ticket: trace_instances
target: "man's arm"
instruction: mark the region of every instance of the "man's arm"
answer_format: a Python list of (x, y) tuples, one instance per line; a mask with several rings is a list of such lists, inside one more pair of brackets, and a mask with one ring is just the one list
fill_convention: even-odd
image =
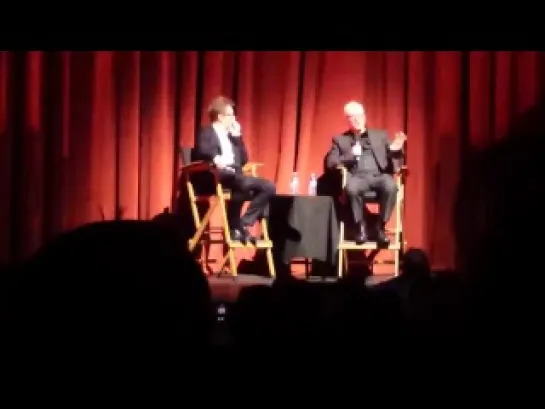
[(200, 130), (197, 136), (195, 150), (195, 155), (197, 159), (202, 160), (208, 161), (216, 163), (220, 156), (218, 155), (217, 142), (215, 139), (215, 135), (207, 128), (205, 128)]
[(247, 164), (249, 160), (247, 150), (244, 142), (242, 138), (242, 135), (236, 136), (232, 135), (231, 138), (230, 138), (234, 146), (238, 148), (240, 153), (240, 157), (241, 165), (242, 167), (246, 165)]
[(404, 152), (403, 145), (398, 146), (394, 146), (398, 144), (394, 142), (390, 142), (388, 135), (386, 131), (384, 131), (383, 134), (383, 140), (388, 157), (394, 159), (398, 159), (404, 156)]
[(404, 155), (404, 151), (402, 145), (400, 149), (396, 149), (392, 150), (391, 147), (391, 143), (388, 137), (387, 132), (383, 132), (383, 141), (388, 160), (391, 166), (394, 173), (398, 171), (402, 164)]
[(349, 165), (353, 163), (356, 159), (354, 155), (350, 152), (343, 155), (336, 138), (333, 137), (332, 146), (330, 150), (327, 155), (326, 164), (329, 169), (333, 169), (341, 165)]
[(248, 162), (248, 154), (244, 142), (242, 138), (242, 129), (240, 124), (236, 119), (230, 124), (229, 134), (229, 138), (234, 148), (238, 150), (240, 155), (240, 164), (243, 168)]

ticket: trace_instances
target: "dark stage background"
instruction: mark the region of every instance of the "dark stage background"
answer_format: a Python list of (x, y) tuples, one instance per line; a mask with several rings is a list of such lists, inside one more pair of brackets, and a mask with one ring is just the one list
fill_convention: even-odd
[[(535, 158), (543, 129), (544, 118), (541, 99), (545, 84), (545, 57), (540, 52), (242, 52), (0, 52), (0, 261), (11, 261), (30, 254), (51, 236), (90, 221), (114, 217), (118, 208), (125, 218), (149, 218), (171, 205), (177, 165), (177, 145), (193, 145), (194, 135), (210, 98), (220, 93), (234, 97), (252, 159), (266, 163), (261, 174), (276, 181), (280, 191), (286, 191), (291, 173), (295, 168), (306, 181), (310, 173), (321, 171), (323, 156), (331, 144), (331, 135), (344, 130), (343, 104), (353, 98), (365, 102), (371, 127), (386, 127), (391, 133), (403, 129), (408, 135), (408, 165), (411, 171), (406, 193), (405, 226), (408, 245), (426, 248), (435, 267), (452, 267), (473, 246), (489, 225), (503, 218), (498, 202), (507, 201), (502, 185), (516, 188), (517, 201), (537, 193), (539, 156)], [(526, 176), (523, 185), (518, 186), (512, 172)], [(534, 209), (522, 208), (526, 217)]]

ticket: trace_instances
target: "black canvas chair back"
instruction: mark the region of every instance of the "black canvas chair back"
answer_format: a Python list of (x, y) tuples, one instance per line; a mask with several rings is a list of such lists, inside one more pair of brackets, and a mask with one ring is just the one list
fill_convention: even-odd
[(192, 161), (194, 148), (188, 147), (181, 147), (179, 150), (179, 156), (182, 167), (183, 166), (189, 165)]
[[(198, 173), (191, 176), (191, 181), (193, 185), (196, 195), (214, 195), (216, 192), (214, 178), (211, 172), (203, 172), (202, 173)], [(179, 157), (181, 166), (186, 166), (194, 162), (196, 157), (195, 153), (195, 149), (190, 147), (181, 147), (179, 150)]]

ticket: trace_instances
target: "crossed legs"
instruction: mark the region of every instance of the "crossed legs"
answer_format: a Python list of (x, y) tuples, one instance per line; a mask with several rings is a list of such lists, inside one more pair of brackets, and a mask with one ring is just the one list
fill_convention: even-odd
[[(264, 216), (270, 200), (276, 193), (276, 189), (274, 184), (266, 179), (234, 173), (221, 172), (220, 177), (221, 184), (231, 190), (231, 199), (227, 205), (227, 217), (233, 240), (245, 241), (254, 239), (247, 229), (254, 224), (259, 219)], [(251, 201), (245, 213), (241, 217), (241, 212), (244, 202), (251, 198)]]

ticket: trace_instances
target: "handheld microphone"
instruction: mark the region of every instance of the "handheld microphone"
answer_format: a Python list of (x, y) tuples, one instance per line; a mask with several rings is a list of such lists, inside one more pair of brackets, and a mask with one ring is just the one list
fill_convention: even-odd
[(357, 146), (359, 146), (359, 154), (353, 155), (355, 156), (357, 161), (360, 159), (362, 150), (361, 143), (361, 135), (356, 135), (353, 142), (352, 147)]

